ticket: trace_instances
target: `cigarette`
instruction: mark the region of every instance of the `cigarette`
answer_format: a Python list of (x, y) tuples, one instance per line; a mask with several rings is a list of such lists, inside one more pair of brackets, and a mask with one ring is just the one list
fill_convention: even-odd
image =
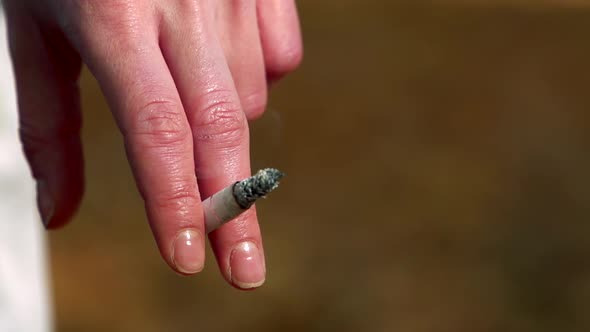
[(205, 228), (207, 234), (235, 218), (247, 210), (260, 198), (265, 198), (266, 195), (278, 187), (279, 181), (285, 174), (275, 168), (267, 168), (259, 171), (254, 176), (235, 183), (225, 188), (203, 201), (203, 205), (205, 220)]

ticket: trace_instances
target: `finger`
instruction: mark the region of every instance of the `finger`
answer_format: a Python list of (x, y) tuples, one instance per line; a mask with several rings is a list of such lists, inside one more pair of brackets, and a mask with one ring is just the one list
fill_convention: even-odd
[(37, 202), (44, 225), (48, 228), (56, 228), (68, 222), (79, 206), (84, 189), (82, 149), (80, 139), (81, 116), (77, 81), (81, 68), (81, 64), (77, 54), (69, 47), (62, 35), (45, 27), (41, 29), (33, 19), (15, 5), (7, 3), (9, 26), (9, 38), (18, 94), (20, 133), (24, 151), (37, 184)]
[(267, 74), (268, 82), (273, 82), (279, 79), (288, 73), (296, 69), (302, 60), (303, 50), (298, 16), (296, 6), (294, 0), (257, 0), (258, 21)]
[[(208, 1), (195, 2), (178, 2), (178, 12), (197, 14), (180, 17), (166, 17), (162, 33), (162, 48), (180, 93), (193, 132), (196, 170), (201, 194), (205, 198), (233, 183), (250, 175), (249, 144), (248, 127), (219, 39), (215, 33), (213, 18), (204, 14), (213, 12), (208, 6)], [(255, 213), (251, 212), (244, 216), (224, 225), (210, 235), (212, 246), (222, 273), (229, 282), (236, 287), (246, 289), (257, 287), (264, 282), (265, 270), (261, 237)]]
[(144, 200), (149, 221), (162, 257), (173, 269), (182, 274), (191, 274), (201, 271), (204, 265), (204, 230), (203, 217), (194, 169), (193, 145), (189, 125), (174, 83), (158, 45), (157, 28), (150, 8), (131, 7), (113, 12), (102, 8), (100, 15), (83, 17), (87, 21), (80, 25), (92, 27), (92, 31), (82, 31), (81, 47), (87, 51), (85, 56), (91, 70), (97, 78), (123, 134), (128, 157), (140, 192)]
[(250, 0), (236, 1), (219, 1), (221, 8), (217, 17), (217, 31), (221, 39), (224, 51), (243, 109), (250, 121), (261, 116), (266, 108), (267, 100), (267, 88), (264, 63), (257, 21), (256, 6), (256, 0)]

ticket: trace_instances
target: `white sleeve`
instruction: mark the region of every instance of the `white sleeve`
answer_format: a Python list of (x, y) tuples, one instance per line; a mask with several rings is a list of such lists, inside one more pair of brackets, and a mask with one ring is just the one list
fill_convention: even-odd
[(34, 184), (23, 156), (17, 133), (16, 99), (13, 74), (8, 53), (5, 19), (0, 5), (0, 331), (7, 332), (25, 331), (36, 332), (47, 332), (52, 330), (51, 313), (49, 302), (47, 262), (46, 264), (47, 249), (45, 236), (35, 207)]

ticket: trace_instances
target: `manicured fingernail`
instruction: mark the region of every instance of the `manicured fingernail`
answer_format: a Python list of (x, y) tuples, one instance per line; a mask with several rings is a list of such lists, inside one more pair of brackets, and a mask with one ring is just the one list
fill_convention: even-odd
[(52, 196), (46, 181), (42, 180), (37, 180), (37, 203), (40, 213), (42, 221), (45, 227), (47, 227), (51, 221), (53, 217), (54, 213), (54, 200)]
[(203, 237), (199, 231), (195, 230), (183, 230), (177, 237), (174, 243), (172, 257), (173, 262), (178, 271), (187, 274), (193, 274), (201, 271), (204, 266), (204, 242)]
[(237, 245), (233, 250), (230, 257), (230, 275), (232, 283), (238, 287), (244, 289), (249, 289), (261, 286), (265, 280), (265, 269), (262, 255), (259, 249), (253, 242), (246, 241)]

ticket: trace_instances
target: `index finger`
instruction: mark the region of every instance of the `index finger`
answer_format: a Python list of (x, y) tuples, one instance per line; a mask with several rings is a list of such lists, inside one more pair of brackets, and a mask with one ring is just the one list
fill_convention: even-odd
[[(145, 29), (145, 27), (156, 27), (155, 22), (150, 22), (149, 9), (135, 8), (124, 12), (103, 9), (99, 16), (85, 16), (84, 27), (93, 27), (93, 31), (82, 31), (80, 43), (83, 57), (98, 80), (123, 135), (127, 152), (139, 190), (144, 200), (148, 218), (162, 257), (176, 271), (183, 274), (195, 273), (201, 270), (204, 264), (204, 224), (195, 172), (191, 131), (179, 96), (158, 44), (157, 29)], [(142, 23), (142, 27), (134, 26)]]

